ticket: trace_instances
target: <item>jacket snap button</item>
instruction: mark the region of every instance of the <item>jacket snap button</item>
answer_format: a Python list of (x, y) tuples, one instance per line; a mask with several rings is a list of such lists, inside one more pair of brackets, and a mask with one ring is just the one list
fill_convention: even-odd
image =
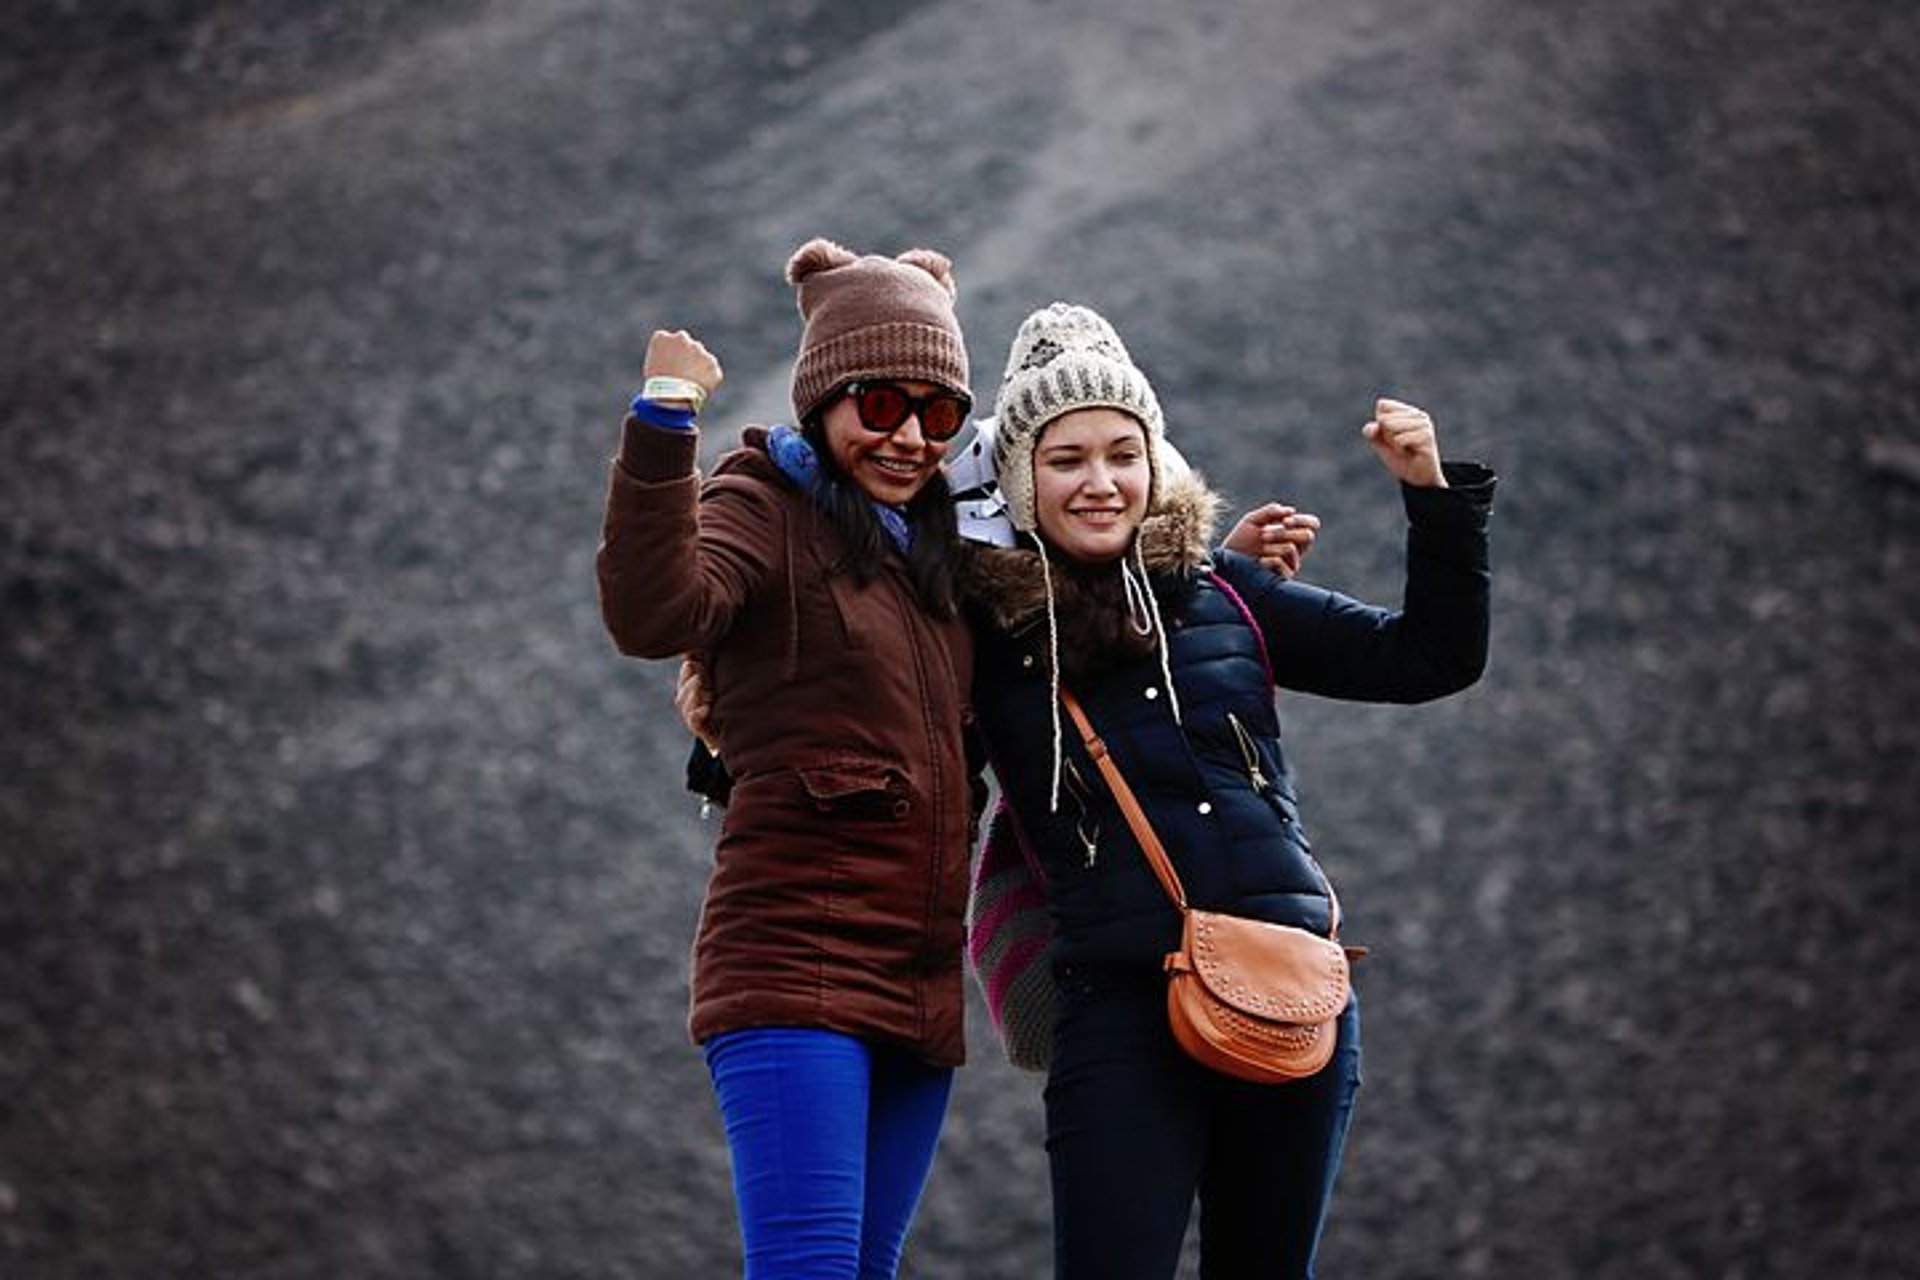
[(1212, 811), (1212, 804), (1208, 801), (1201, 801), (1197, 806), (1197, 811), (1202, 815), (1209, 815)]
[(1155, 687), (1150, 686), (1144, 690), (1144, 696), (1150, 700), (1157, 699), (1160, 691)]
[(1031, 653), (1022, 656), (1022, 664), (1023, 668), (1031, 668), (1034, 664), (1034, 657)]

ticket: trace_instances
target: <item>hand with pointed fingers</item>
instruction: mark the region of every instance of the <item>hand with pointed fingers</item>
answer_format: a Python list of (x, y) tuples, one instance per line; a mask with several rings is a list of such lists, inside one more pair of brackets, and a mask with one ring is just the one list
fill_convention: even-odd
[(1270, 502), (1243, 515), (1226, 538), (1226, 548), (1259, 560), (1264, 567), (1284, 578), (1295, 577), (1322, 524), (1319, 517), (1280, 502)]
[(690, 656), (683, 659), (679, 673), (674, 696), (675, 708), (690, 731), (715, 755), (719, 755), (719, 742), (712, 734), (709, 722), (712, 700), (703, 665), (698, 658)]

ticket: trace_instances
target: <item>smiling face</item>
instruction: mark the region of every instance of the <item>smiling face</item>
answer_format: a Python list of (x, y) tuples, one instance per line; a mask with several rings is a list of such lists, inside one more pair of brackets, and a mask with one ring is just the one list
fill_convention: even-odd
[[(911, 413), (890, 433), (883, 434), (864, 427), (854, 400), (841, 394), (822, 414), (822, 428), (827, 449), (842, 471), (869, 497), (895, 507), (909, 502), (932, 477), (949, 445), (925, 439), (917, 413)], [(897, 380), (912, 396), (924, 396), (942, 389), (929, 382)]]
[(1117, 409), (1100, 407), (1074, 410), (1052, 421), (1042, 431), (1034, 452), (1034, 495), (1036, 523), (1047, 543), (1075, 560), (1097, 562), (1115, 559), (1125, 554), (1146, 513), (1151, 480), (1145, 429), (1134, 417)]

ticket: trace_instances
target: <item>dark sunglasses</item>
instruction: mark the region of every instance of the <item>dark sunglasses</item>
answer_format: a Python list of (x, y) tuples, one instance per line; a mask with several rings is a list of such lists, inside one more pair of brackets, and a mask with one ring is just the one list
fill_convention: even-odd
[(917, 416), (922, 434), (929, 440), (940, 443), (951, 440), (964, 426), (971, 408), (970, 398), (941, 389), (922, 397), (914, 397), (898, 384), (881, 381), (856, 381), (846, 385), (845, 394), (854, 402), (861, 426), (878, 434), (889, 434), (897, 430), (911, 414)]

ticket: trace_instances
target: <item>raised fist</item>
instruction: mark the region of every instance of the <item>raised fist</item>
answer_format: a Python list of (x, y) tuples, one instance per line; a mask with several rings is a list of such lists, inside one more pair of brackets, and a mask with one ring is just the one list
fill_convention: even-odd
[(724, 375), (718, 359), (685, 330), (655, 330), (649, 339), (645, 355), (643, 378), (666, 377), (685, 379), (697, 384), (709, 397), (722, 382)]
[(1414, 487), (1446, 487), (1434, 425), (1429, 415), (1416, 406), (1381, 397), (1376, 403), (1373, 420), (1365, 424), (1362, 433), (1386, 466), (1401, 482)]

